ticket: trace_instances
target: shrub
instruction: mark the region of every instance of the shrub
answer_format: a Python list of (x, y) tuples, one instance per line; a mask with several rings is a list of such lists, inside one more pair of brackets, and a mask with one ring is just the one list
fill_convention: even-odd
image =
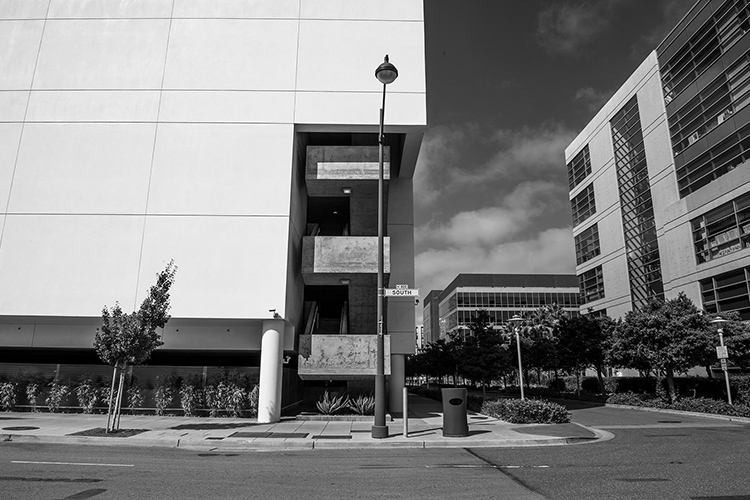
[(555, 378), (551, 380), (550, 380), (548, 384), (549, 388), (555, 391), (559, 391), (561, 392), (566, 390), (566, 384), (564, 379), (560, 378)]
[(226, 385), (224, 407), (231, 417), (242, 417), (248, 401), (248, 394), (243, 388), (234, 383), (230, 383)]
[(160, 416), (164, 415), (167, 408), (172, 404), (175, 393), (175, 377), (171, 374), (167, 374), (165, 375), (157, 376), (156, 389), (154, 395), (156, 410), (156, 414)]
[(531, 423), (547, 424), (552, 423), (568, 423), (571, 419), (571, 415), (562, 405), (544, 400), (532, 400), (500, 399), (498, 400), (488, 400), (484, 402), (481, 409), (481, 413), (512, 423), (516, 423), (520, 424)]
[(607, 403), (635, 406), (652, 406), (660, 404), (660, 400), (654, 396), (640, 393), (627, 392), (627, 393), (611, 394), (607, 399)]
[(485, 399), (480, 395), (476, 394), (467, 394), (467, 409), (470, 411), (481, 412), (482, 405)]
[(248, 412), (248, 416), (253, 417), (257, 417), (258, 413), (259, 401), (259, 387), (256, 383), (250, 391), (248, 397), (248, 406), (249, 404)]
[(739, 376), (733, 376), (731, 380), (731, 385), (735, 393), (738, 400), (746, 404), (750, 404), (750, 376), (746, 375)]
[(349, 399), (347, 395), (342, 395), (331, 397), (326, 390), (324, 394), (316, 404), (317, 407), (320, 412), (325, 415), (332, 415), (348, 407), (349, 403)]
[(46, 399), (46, 403), (50, 412), (54, 413), (58, 412), (60, 407), (70, 393), (70, 389), (68, 385), (60, 383), (58, 380), (53, 380), (50, 384), (50, 388), (49, 393)]
[(111, 385), (107, 384), (99, 388), (99, 400), (103, 406), (109, 406), (110, 399)]
[(90, 375), (84, 374), (79, 379), (75, 387), (75, 394), (79, 405), (85, 414), (91, 414), (97, 401), (97, 390)]
[(187, 380), (183, 380), (182, 384), (179, 391), (180, 400), (180, 404), (184, 412), (184, 416), (188, 417), (195, 416), (202, 401), (203, 392), (200, 386), (201, 382), (200, 378), (194, 375), (190, 375)]
[(144, 400), (141, 387), (140, 386), (134, 378), (127, 390), (127, 403), (128, 407), (134, 410), (142, 407)]
[(726, 402), (705, 398), (685, 398), (677, 401), (668, 407), (672, 409), (686, 411), (718, 414), (743, 417), (750, 417), (750, 406), (742, 404), (730, 405)]
[(582, 391), (587, 392), (593, 394), (598, 394), (602, 392), (599, 385), (599, 381), (597, 377), (584, 377), (581, 382), (581, 387)]
[(375, 397), (371, 394), (360, 394), (355, 397), (350, 399), (348, 407), (350, 409), (355, 413), (359, 415), (374, 415), (375, 411)]
[(34, 382), (29, 382), (26, 386), (26, 397), (30, 406), (32, 412), (38, 412), (37, 407), (39, 399), (42, 393), (41, 388), (39, 384)]
[(16, 383), (7, 381), (0, 383), (0, 404), (7, 413), (13, 410), (16, 404), (17, 398), (16, 394), (17, 390)]

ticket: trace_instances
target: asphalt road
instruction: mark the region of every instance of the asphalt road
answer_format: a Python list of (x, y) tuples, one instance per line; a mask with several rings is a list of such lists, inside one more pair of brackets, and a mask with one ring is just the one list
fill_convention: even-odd
[(250, 453), (204, 452), (173, 449), (155, 449), (9, 443), (0, 443), (0, 499), (61, 499), (178, 498), (347, 499), (351, 498), (468, 499), (677, 499), (750, 500), (750, 426), (722, 421), (657, 413), (594, 407), (573, 409), (575, 421), (614, 433), (612, 440), (594, 443), (552, 447), (402, 450), (396, 449)]

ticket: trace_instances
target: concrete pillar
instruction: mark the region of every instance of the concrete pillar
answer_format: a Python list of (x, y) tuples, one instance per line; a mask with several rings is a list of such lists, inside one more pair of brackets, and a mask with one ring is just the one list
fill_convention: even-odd
[(258, 415), (258, 423), (274, 423), (280, 420), (281, 407), (283, 354), (285, 322), (280, 320), (264, 320), (263, 325), (263, 331), (261, 345)]
[(389, 409), (391, 413), (403, 413), (403, 396), (402, 392), (405, 385), (405, 361), (406, 355), (402, 354), (391, 354), (391, 372), (389, 380)]

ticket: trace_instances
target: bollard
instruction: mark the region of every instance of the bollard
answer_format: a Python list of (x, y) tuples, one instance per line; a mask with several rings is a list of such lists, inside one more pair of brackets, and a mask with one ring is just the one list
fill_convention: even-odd
[(405, 386), (403, 389), (403, 437), (408, 438), (408, 390)]

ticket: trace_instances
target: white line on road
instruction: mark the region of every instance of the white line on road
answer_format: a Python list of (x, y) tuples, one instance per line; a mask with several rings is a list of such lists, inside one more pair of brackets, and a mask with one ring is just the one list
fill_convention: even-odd
[(94, 466), (117, 467), (133, 467), (135, 464), (113, 464), (91, 463), (83, 463), (61, 462), (55, 462), (33, 461), (11, 461), (11, 463), (22, 464), (29, 464), (52, 465), (62, 465), (85, 466)]

